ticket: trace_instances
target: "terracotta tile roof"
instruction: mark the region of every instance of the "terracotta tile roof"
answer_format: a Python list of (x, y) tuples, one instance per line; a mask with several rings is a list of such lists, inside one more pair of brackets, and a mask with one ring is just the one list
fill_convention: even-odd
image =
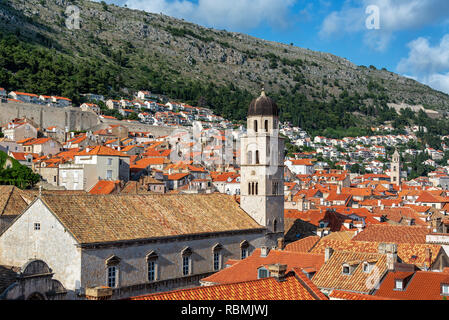
[(28, 146), (33, 145), (43, 144), (53, 139), (49, 138), (37, 138), (39, 139), (34, 139), (23, 144), (24, 146)]
[(277, 250), (270, 250), (269, 254), (265, 257), (261, 257), (261, 249), (255, 249), (251, 256), (234, 264), (230, 267), (224, 269), (212, 275), (201, 280), (201, 282), (207, 282), (217, 284), (222, 284), (240, 282), (254, 280), (258, 280), (258, 268), (266, 265), (277, 264), (287, 265), (287, 269), (291, 269), (295, 267), (306, 268), (312, 268), (318, 271), (324, 263), (324, 255)]
[[(426, 262), (426, 249), (430, 249), (432, 253), (431, 261), (432, 265), (437, 259), (439, 254), (442, 249), (440, 245), (407, 243), (400, 243), (398, 246), (398, 256), (403, 263), (413, 264), (419, 267), (423, 267)], [(364, 252), (369, 253), (378, 253), (378, 250), (380, 242), (349, 241), (343, 241), (339, 240), (327, 239), (324, 237), (312, 248), (311, 253), (315, 253), (324, 254), (326, 248), (330, 247), (338, 251)]]
[(292, 165), (297, 166), (302, 166), (300, 165), (307, 166), (312, 166), (314, 165), (311, 159), (299, 159), (297, 160), (291, 160), (292, 164)]
[(394, 272), (390, 272), (386, 277), (375, 294), (375, 296), (380, 296), (393, 299), (408, 300), (447, 300), (449, 297), (441, 295), (441, 284), (449, 284), (449, 274), (442, 272), (418, 271), (413, 275), (405, 283), (404, 291), (395, 290), (395, 281), (398, 277), (398, 273)]
[(422, 221), (423, 216), (418, 214), (416, 211), (411, 208), (407, 207), (401, 207), (399, 208), (389, 208), (381, 210), (376, 210), (375, 212), (376, 214), (380, 214), (384, 216), (390, 221), (392, 221), (396, 223), (402, 223), (405, 219), (405, 221), (409, 221), (413, 219), (416, 225), (423, 226), (427, 226), (427, 224), (423, 219)]
[(25, 139), (17, 141), (17, 144), (23, 144), (30, 141), (34, 139), (35, 138), (25, 138)]
[(340, 290), (333, 290), (329, 295), (329, 297), (334, 299), (337, 300), (356, 300), (354, 301), (361, 300), (359, 301), (368, 300), (394, 300), (396, 299), (381, 297), (382, 296), (363, 294), (346, 291)]
[(93, 155), (106, 156), (114, 156), (129, 157), (129, 155), (111, 148), (104, 146), (97, 146), (90, 150), (88, 153), (86, 149), (78, 153), (77, 156)]
[(66, 142), (70, 142), (72, 144), (78, 144), (87, 139), (87, 136), (84, 134), (81, 135), (76, 137), (75, 137), (72, 139)]
[[(345, 290), (360, 293), (370, 293), (375, 287), (387, 270), (386, 259), (386, 255), (375, 253), (353, 252), (335, 251), (330, 258), (321, 268), (314, 277), (313, 281), (316, 286), (321, 289), (330, 289)], [(343, 274), (342, 269), (344, 263), (347, 263), (354, 266), (354, 271), (349, 275)], [(368, 262), (372, 262), (374, 266), (370, 272), (363, 272), (363, 262)]]
[(34, 197), (30, 194), (14, 186), (0, 185), (0, 216), (15, 216), (20, 214), (27, 208), (29, 204), (33, 199)]
[(427, 191), (423, 191), (418, 198), (417, 197), (416, 203), (445, 203), (449, 202), (449, 199), (436, 195), (433, 194)]
[(189, 173), (174, 173), (176, 174), (171, 174), (167, 175), (167, 179), (170, 180), (180, 180), (190, 175)]
[(144, 158), (137, 161), (136, 162), (132, 167), (146, 168), (152, 165), (161, 165), (169, 163), (169, 161), (165, 158)]
[(342, 231), (338, 232), (333, 232), (323, 238), (323, 239), (330, 240), (349, 241), (356, 235), (355, 231)]
[(411, 208), (417, 212), (422, 214), (425, 213), (431, 209), (433, 207), (427, 206), (421, 206), (409, 204), (405, 204), (406, 207), (410, 207)]
[[(301, 220), (301, 221), (318, 227), (321, 221), (327, 222), (331, 232), (341, 231), (343, 227), (343, 223), (346, 217), (335, 212), (324, 209), (322, 210), (320, 209), (304, 211), (299, 211), (295, 209), (288, 209), (284, 211), (284, 217), (286, 221), (286, 226), (288, 224), (293, 225), (295, 222), (295, 220)], [(284, 229), (288, 230), (288, 226)]]
[(345, 203), (352, 198), (352, 196), (348, 194), (338, 194), (335, 192), (331, 192), (327, 198), (326, 197), (326, 201), (345, 201)]
[(101, 180), (97, 182), (97, 183), (89, 192), (90, 194), (103, 195), (111, 194), (116, 188), (120, 181), (113, 181)]
[(34, 94), (27, 93), (15, 91), (13, 93), (17, 94), (18, 95), (28, 96), (33, 97), (38, 97), (38, 95)]
[(306, 253), (311, 251), (315, 244), (317, 244), (321, 237), (317, 236), (310, 236), (305, 238), (304, 238), (286, 245), (285, 249), (283, 250), (288, 251), (290, 251)]
[(355, 241), (371, 241), (380, 242), (403, 243), (417, 243), (426, 244), (426, 235), (430, 233), (430, 229), (426, 227), (414, 226), (396, 226), (380, 224), (378, 225), (369, 225), (361, 232), (357, 236), (352, 239)]
[(36, 159), (39, 155), (35, 153), (31, 153), (17, 152), (11, 152), (11, 156), (16, 160), (21, 161), (25, 161), (27, 156), (31, 154), (33, 157), (33, 159)]
[[(311, 282), (306, 283), (303, 277), (298, 276), (296, 272), (291, 272), (286, 275), (285, 281), (280, 282), (276, 279), (272, 277), (257, 280), (235, 283), (212, 286), (206, 286), (189, 289), (180, 290), (137, 297), (129, 298), (132, 300), (265, 300), (328, 300), (323, 294), (317, 295), (318, 291)], [(310, 289), (309, 285), (314, 288)]]
[(207, 195), (195, 194), (193, 195), (118, 195), (96, 196), (90, 195), (61, 196), (44, 195), (42, 200), (80, 244), (81, 243), (112, 242), (126, 240), (143, 239), (206, 233), (242, 230), (259, 230), (263, 228), (241, 209), (231, 196), (219, 194), (213, 194)]

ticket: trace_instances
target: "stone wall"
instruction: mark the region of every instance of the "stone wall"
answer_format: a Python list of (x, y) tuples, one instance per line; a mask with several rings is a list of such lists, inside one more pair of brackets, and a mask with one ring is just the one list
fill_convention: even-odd
[(99, 124), (91, 128), (91, 131), (95, 131), (108, 128), (111, 125), (120, 125), (126, 127), (129, 131), (134, 132), (150, 132), (156, 137), (169, 135), (176, 130), (186, 130), (191, 133), (191, 128), (183, 127), (169, 127), (149, 125), (141, 123), (133, 123), (135, 122), (127, 123), (126, 121), (110, 120), (101, 119)]
[[(213, 247), (217, 244), (222, 245), (222, 268), (228, 259), (240, 259), (241, 252), (240, 243), (245, 239), (249, 244), (249, 252), (265, 244), (265, 231), (225, 235), (221, 234), (209, 238), (205, 237), (198, 237), (198, 239), (157, 241), (153, 243), (116, 246), (94, 249), (82, 248), (82, 261), (81, 288), (86, 288), (107, 285), (107, 269), (104, 264), (109, 257), (116, 256), (121, 260), (117, 267), (119, 271), (117, 279), (119, 286), (114, 292), (113, 299), (126, 298), (132, 296), (170, 290), (180, 289), (200, 285), (199, 280), (213, 273)], [(153, 251), (158, 255), (156, 272), (158, 281), (150, 283), (147, 279), (148, 273), (146, 255)], [(182, 276), (182, 251), (187, 247), (192, 249), (191, 262), (192, 273), (188, 276)]]
[[(75, 299), (74, 290), (80, 287), (81, 271), (81, 253), (80, 249), (76, 247), (76, 241), (59, 222), (57, 218), (51, 213), (42, 201), (36, 200), (5, 232), (0, 235), (0, 265), (17, 266), (22, 266), (30, 260), (34, 260), (38, 259), (46, 262), (49, 267), (53, 270), (54, 274), (53, 279), (60, 281), (63, 286), (69, 291), (67, 295), (67, 299)], [(39, 231), (34, 228), (35, 222), (40, 224)]]
[(58, 126), (64, 129), (67, 127), (71, 130), (86, 130), (99, 124), (99, 119), (97, 115), (91, 112), (84, 112), (77, 108), (70, 107), (62, 108), (45, 106), (33, 104), (9, 102), (10, 103), (4, 103), (0, 102), (0, 125), (4, 125), (15, 118), (27, 117), (29, 119), (34, 121), (39, 127), (44, 128), (52, 126)]

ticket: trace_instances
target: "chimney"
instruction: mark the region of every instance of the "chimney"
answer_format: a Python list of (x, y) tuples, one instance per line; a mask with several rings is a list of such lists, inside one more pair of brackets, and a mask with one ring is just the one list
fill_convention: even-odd
[(267, 257), (269, 253), (270, 249), (268, 247), (264, 246), (262, 247), (261, 248), (261, 255), (259, 256), (263, 257)]
[(268, 269), (270, 273), (270, 276), (275, 278), (279, 281), (285, 281), (286, 273), (287, 269), (287, 265), (279, 264), (271, 264), (273, 265), (268, 265)]
[(277, 242), (278, 244), (278, 248), (279, 250), (283, 250), (285, 245), (284, 238), (278, 238)]
[(395, 267), (395, 265), (398, 261), (397, 248), (397, 244), (389, 243), (380, 243), (378, 249), (378, 253), (381, 254), (386, 254), (386, 259), (387, 269), (390, 271), (394, 271)]
[(425, 251), (425, 264), (426, 268), (430, 269), (431, 268), (432, 258), (432, 252), (430, 248), (426, 248)]
[(96, 287), (94, 288), (87, 288), (86, 291), (85, 295), (88, 300), (109, 300), (112, 296), (112, 288), (106, 287)]
[(325, 248), (325, 262), (326, 262), (330, 259), (333, 254), (334, 250), (330, 247), (326, 247), (328, 248)]

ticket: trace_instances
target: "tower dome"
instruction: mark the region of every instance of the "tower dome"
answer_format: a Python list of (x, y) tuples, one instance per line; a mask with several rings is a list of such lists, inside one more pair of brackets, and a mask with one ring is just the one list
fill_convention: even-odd
[(255, 116), (273, 116), (278, 117), (279, 115), (278, 107), (277, 105), (271, 98), (267, 97), (264, 90), (262, 90), (262, 92), (260, 96), (252, 101), (249, 107), (248, 113), (248, 117)]

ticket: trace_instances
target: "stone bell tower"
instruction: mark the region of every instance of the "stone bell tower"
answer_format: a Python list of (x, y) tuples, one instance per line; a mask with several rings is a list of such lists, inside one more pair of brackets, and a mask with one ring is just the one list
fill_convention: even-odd
[(284, 238), (284, 139), (279, 136), (279, 112), (276, 103), (262, 91), (261, 96), (253, 100), (249, 107), (247, 121), (247, 134), (241, 138), (241, 208), (259, 223), (267, 228), (266, 246), (275, 246), (279, 238)]
[(390, 171), (391, 183), (395, 184), (399, 186), (401, 185), (401, 165), (399, 152), (398, 152), (396, 148), (394, 155), (393, 153)]

